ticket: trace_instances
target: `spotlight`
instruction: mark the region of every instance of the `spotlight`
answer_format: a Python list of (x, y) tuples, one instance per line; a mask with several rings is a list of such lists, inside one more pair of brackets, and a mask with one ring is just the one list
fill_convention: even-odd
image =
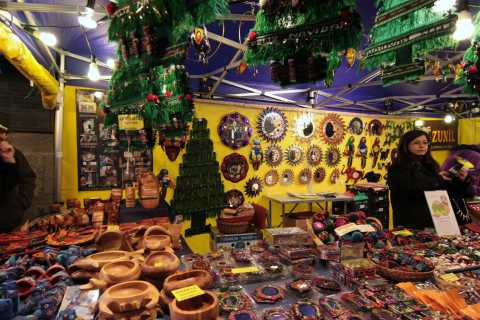
[(453, 115), (449, 114), (447, 114), (444, 119), (444, 122), (448, 124), (453, 123), (451, 122), (455, 121), (455, 117)]
[(432, 9), (433, 12), (441, 14), (453, 10), (456, 4), (456, 0), (436, 0)]
[(40, 32), (39, 35), (39, 39), (44, 43), (49, 46), (55, 46), (57, 43), (57, 39), (55, 35), (51, 33), (47, 32)]
[(112, 69), (116, 68), (115, 67), (115, 60), (112, 58), (108, 58), (106, 62), (107, 65)]
[(100, 78), (100, 74), (98, 66), (97, 66), (95, 57), (92, 57), (91, 62), (89, 66), (89, 70), (87, 76), (89, 80), (94, 81), (94, 82), (99, 80)]
[(468, 11), (464, 10), (458, 14), (458, 19), (456, 23), (456, 28), (454, 33), (453, 34), (453, 38), (458, 41), (469, 39), (473, 36), (475, 28), (473, 23), (471, 14)]
[(423, 127), (425, 123), (424, 120), (420, 119), (416, 119), (418, 120), (415, 120), (415, 127), (419, 128)]

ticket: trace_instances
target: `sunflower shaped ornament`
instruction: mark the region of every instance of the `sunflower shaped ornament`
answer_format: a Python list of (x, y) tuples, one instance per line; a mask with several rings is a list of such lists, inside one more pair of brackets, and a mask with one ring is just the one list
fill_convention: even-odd
[(343, 118), (337, 114), (334, 113), (326, 115), (320, 124), (320, 135), (324, 142), (331, 145), (336, 145), (340, 144), (343, 140), (346, 134), (345, 124)]
[(323, 182), (325, 178), (326, 174), (325, 170), (323, 167), (319, 167), (317, 168), (316, 168), (313, 174), (313, 178), (314, 182), (319, 183)]
[(246, 182), (245, 187), (245, 193), (247, 196), (252, 198), (257, 196), (262, 192), (263, 188), (263, 186), (260, 178), (256, 176), (254, 176)]
[(321, 148), (315, 145), (311, 145), (308, 149), (306, 155), (307, 161), (311, 166), (315, 166), (319, 165), (322, 161), (322, 152)]
[(299, 174), (299, 183), (304, 185), (310, 183), (310, 182), (312, 178), (312, 173), (310, 169), (308, 168), (304, 168), (306, 169), (301, 170)]
[(313, 114), (306, 113), (302, 113), (295, 121), (295, 127), (294, 125), (293, 131), (296, 137), (302, 141), (309, 141), (315, 134), (315, 125), (314, 118)]
[(285, 153), (286, 158), (288, 163), (293, 166), (294, 166), (300, 163), (303, 159), (304, 155), (303, 151), (301, 147), (297, 145), (292, 145), (290, 146), (289, 146)]
[(272, 169), (267, 172), (264, 177), (264, 182), (266, 186), (273, 186), (278, 183), (279, 179), (279, 175), (277, 171), (278, 170)]
[(293, 181), (294, 174), (292, 170), (291, 169), (287, 169), (283, 171), (280, 178), (280, 183), (284, 185), (290, 185)]
[(285, 136), (287, 132), (288, 128), (288, 122), (286, 117), (284, 113), (278, 109), (270, 107), (268, 107), (261, 113), (257, 121), (257, 130), (260, 135), (267, 141), (272, 142), (278, 142), (282, 140)]
[(248, 118), (237, 112), (236, 112), (225, 115), (221, 120), (217, 129), (218, 134), (223, 144), (233, 149), (238, 149), (247, 145), (248, 145), (250, 138), (252, 134), (253, 130), (249, 122)]
[(270, 146), (266, 149), (265, 156), (265, 160), (268, 165), (272, 167), (276, 167), (276, 166), (280, 165), (283, 159), (283, 153), (281, 147), (278, 145), (274, 144)]
[(337, 166), (341, 159), (341, 155), (340, 151), (337, 147), (333, 146), (331, 146), (326, 152), (326, 156), (325, 158), (327, 166), (332, 167), (333, 167)]

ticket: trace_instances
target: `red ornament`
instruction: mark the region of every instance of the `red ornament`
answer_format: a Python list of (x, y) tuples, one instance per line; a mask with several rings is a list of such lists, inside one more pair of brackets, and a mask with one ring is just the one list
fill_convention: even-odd
[(109, 2), (106, 7), (106, 10), (109, 16), (113, 15), (115, 12), (117, 8), (116, 4), (112, 2)]
[(158, 103), (159, 101), (159, 97), (157, 95), (151, 93), (149, 94), (148, 94), (146, 99), (148, 100), (146, 101)]
[(172, 96), (172, 92), (168, 91), (167, 90), (164, 94), (165, 97), (171, 97)]
[(181, 101), (183, 97), (180, 95), (176, 98), (180, 101)]
[(192, 100), (192, 96), (190, 94), (186, 94), (185, 97), (185, 98), (187, 101), (191, 101)]
[(253, 41), (255, 40), (257, 35), (256, 32), (250, 31), (248, 34), (248, 39), (249, 41)]
[(473, 65), (468, 69), (468, 73), (471, 74), (476, 74), (478, 71), (477, 67), (475, 64)]

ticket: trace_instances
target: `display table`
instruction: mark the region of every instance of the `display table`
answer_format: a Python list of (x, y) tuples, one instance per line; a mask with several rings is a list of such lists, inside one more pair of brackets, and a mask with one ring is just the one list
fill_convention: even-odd
[(124, 223), (135, 222), (140, 220), (147, 219), (162, 217), (168, 217), (171, 222), (174, 218), (173, 212), (165, 201), (160, 201), (158, 208), (148, 209), (143, 208), (137, 200), (135, 208), (126, 208), (123, 200), (120, 207), (119, 218), (119, 223)]
[[(269, 204), (268, 221), (268, 225), (271, 226), (272, 220), (272, 202), (275, 202), (281, 205), (282, 208), (281, 213), (282, 218), (285, 214), (289, 215), (292, 214), (299, 204), (308, 204), (311, 213), (313, 209), (313, 204), (315, 204), (319, 207), (327, 211), (328, 211), (328, 203), (332, 203), (332, 207), (334, 202), (344, 202), (344, 213), (347, 213), (347, 203), (355, 200), (354, 199), (353, 196), (349, 196), (341, 194), (335, 194), (332, 196), (325, 196), (321, 195), (309, 197), (294, 197), (287, 194), (281, 195), (265, 195), (264, 197), (268, 200)], [(286, 205), (294, 205), (287, 213), (285, 210)], [(325, 203), (325, 208), (320, 204), (323, 202)]]

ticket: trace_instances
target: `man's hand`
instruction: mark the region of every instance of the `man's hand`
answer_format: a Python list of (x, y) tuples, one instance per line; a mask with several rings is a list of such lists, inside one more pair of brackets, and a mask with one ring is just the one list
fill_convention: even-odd
[(15, 150), (13, 146), (9, 143), (7, 141), (3, 141), (1, 142), (0, 143), (0, 157), (4, 162), (9, 163), (15, 163), (15, 159), (14, 154), (15, 156)]

